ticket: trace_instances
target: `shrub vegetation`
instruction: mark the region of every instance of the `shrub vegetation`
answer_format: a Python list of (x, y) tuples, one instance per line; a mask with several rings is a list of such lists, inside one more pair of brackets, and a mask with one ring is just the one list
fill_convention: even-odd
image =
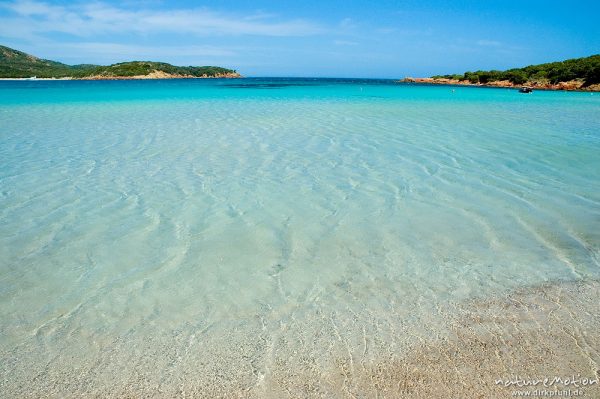
[(433, 76), (433, 78), (442, 78), (453, 79), (463, 81), (467, 80), (472, 83), (486, 83), (494, 81), (502, 81), (507, 80), (515, 84), (523, 84), (527, 82), (546, 82), (554, 84), (574, 80), (582, 80), (585, 86), (600, 83), (600, 55), (594, 55), (589, 57), (565, 60), (561, 62), (555, 62), (536, 65), (532, 65), (522, 68), (516, 68), (503, 71), (494, 70), (488, 71), (465, 72), (464, 74), (442, 75)]
[(0, 78), (26, 78), (34, 76), (41, 78), (57, 78), (68, 77), (81, 78), (93, 76), (120, 77), (128, 77), (140, 75), (147, 75), (155, 71), (160, 71), (170, 74), (199, 77), (206, 76), (216, 76), (221, 74), (234, 73), (234, 70), (213, 66), (174, 66), (170, 64), (158, 62), (140, 61), (127, 62), (104, 66), (87, 64), (75, 65), (68, 65), (53, 61), (41, 59), (30, 55), (4, 46), (0, 46)]

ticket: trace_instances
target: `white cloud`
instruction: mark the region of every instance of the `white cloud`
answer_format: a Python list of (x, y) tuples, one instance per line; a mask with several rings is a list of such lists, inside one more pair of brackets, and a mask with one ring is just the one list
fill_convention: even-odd
[(2, 4), (2, 7), (10, 10), (17, 14), (24, 16), (45, 15), (49, 17), (56, 17), (57, 11), (59, 14), (64, 12), (62, 7), (53, 6), (45, 3), (30, 1), (14, 1), (16, 2)]
[(335, 40), (332, 42), (336, 45), (345, 46), (354, 46), (359, 44), (358, 42), (342, 40)]
[[(106, 55), (131, 57), (132, 53), (137, 57), (154, 57), (158, 54), (163, 57), (185, 56), (188, 57), (227, 57), (235, 55), (233, 51), (226, 49), (210, 46), (144, 46), (105, 42), (80, 42), (76, 43), (61, 43), (60, 47), (68, 51), (65, 55), (69, 54), (73, 54), (73, 51), (92, 53), (101, 56)], [(47, 45), (44, 47), (53, 47)]]
[(16, 0), (12, 2), (1, 3), (0, 7), (8, 11), (12, 16), (0, 18), (0, 36), (14, 37), (18, 35), (30, 37), (55, 32), (84, 37), (101, 34), (135, 33), (133, 34), (170, 33), (189, 34), (205, 36), (224, 35), (291, 36), (307, 36), (321, 33), (325, 30), (318, 25), (309, 21), (299, 19), (285, 20), (278, 20), (272, 15), (260, 12), (248, 15), (236, 15), (217, 12), (202, 8), (164, 10), (119, 8), (105, 3), (77, 3), (66, 6), (53, 5), (46, 3), (27, 0)]
[(351, 18), (344, 18), (344, 19), (340, 21), (339, 26), (342, 29), (353, 29), (357, 27), (357, 25), (355, 21)]

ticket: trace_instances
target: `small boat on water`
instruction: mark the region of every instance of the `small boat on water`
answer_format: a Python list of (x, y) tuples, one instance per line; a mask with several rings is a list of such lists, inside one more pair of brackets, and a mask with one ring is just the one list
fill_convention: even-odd
[(532, 93), (533, 91), (532, 87), (524, 86), (519, 89), (520, 94), (521, 93)]

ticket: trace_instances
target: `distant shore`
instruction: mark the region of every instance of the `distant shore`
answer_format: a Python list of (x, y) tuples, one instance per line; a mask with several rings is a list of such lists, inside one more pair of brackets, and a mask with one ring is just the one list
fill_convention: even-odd
[(407, 83), (418, 83), (440, 85), (456, 85), (482, 87), (518, 88), (525, 86), (540, 90), (552, 90), (575, 91), (600, 92), (600, 84), (589, 85), (584, 87), (584, 83), (578, 80), (574, 80), (566, 82), (560, 82), (556, 84), (533, 82), (527, 82), (523, 84), (515, 84), (507, 80), (503, 81), (495, 81), (484, 83), (472, 83), (466, 80), (461, 80), (445, 78), (420, 78), (406, 77), (398, 82)]
[(198, 76), (186, 75), (171, 74), (160, 71), (155, 71), (146, 75), (122, 76), (110, 76), (100, 75), (81, 77), (39, 78), (35, 77), (23, 78), (0, 78), (0, 80), (7, 81), (45, 81), (68, 80), (140, 80), (163, 79), (203, 79), (226, 78), (241, 78), (242, 76), (238, 73), (227, 73), (212, 75), (211, 76), (207, 75)]

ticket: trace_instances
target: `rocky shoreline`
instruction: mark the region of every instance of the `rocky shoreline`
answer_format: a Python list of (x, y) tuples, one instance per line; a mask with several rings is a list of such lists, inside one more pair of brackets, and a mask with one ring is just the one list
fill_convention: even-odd
[(95, 76), (77, 77), (45, 78), (0, 78), (0, 80), (17, 80), (21, 81), (38, 80), (113, 80), (140, 80), (163, 79), (203, 79), (226, 78), (242, 78), (243, 76), (236, 72), (226, 73), (207, 76), (206, 74), (199, 76), (176, 74), (171, 74), (161, 71), (156, 70), (146, 75), (121, 76), (93, 75)]
[(456, 85), (482, 87), (492, 87), (515, 88), (519, 88), (525, 86), (540, 90), (554, 90), (575, 91), (600, 92), (600, 84), (585, 86), (583, 81), (578, 80), (574, 80), (566, 82), (560, 82), (555, 84), (536, 82), (526, 82), (525, 84), (519, 85), (513, 83), (507, 80), (503, 81), (495, 81), (484, 83), (472, 83), (466, 80), (461, 80), (445, 78), (418, 78), (406, 77), (398, 82), (407, 83), (416, 83), (440, 85)]
[(172, 74), (156, 70), (146, 75), (124, 76), (111, 76), (101, 75), (89, 76), (81, 78), (72, 78), (75, 80), (136, 80), (159, 79), (202, 79), (225, 78), (239, 78), (243, 77), (239, 73), (235, 72), (211, 75), (206, 74), (199, 76), (176, 74)]

